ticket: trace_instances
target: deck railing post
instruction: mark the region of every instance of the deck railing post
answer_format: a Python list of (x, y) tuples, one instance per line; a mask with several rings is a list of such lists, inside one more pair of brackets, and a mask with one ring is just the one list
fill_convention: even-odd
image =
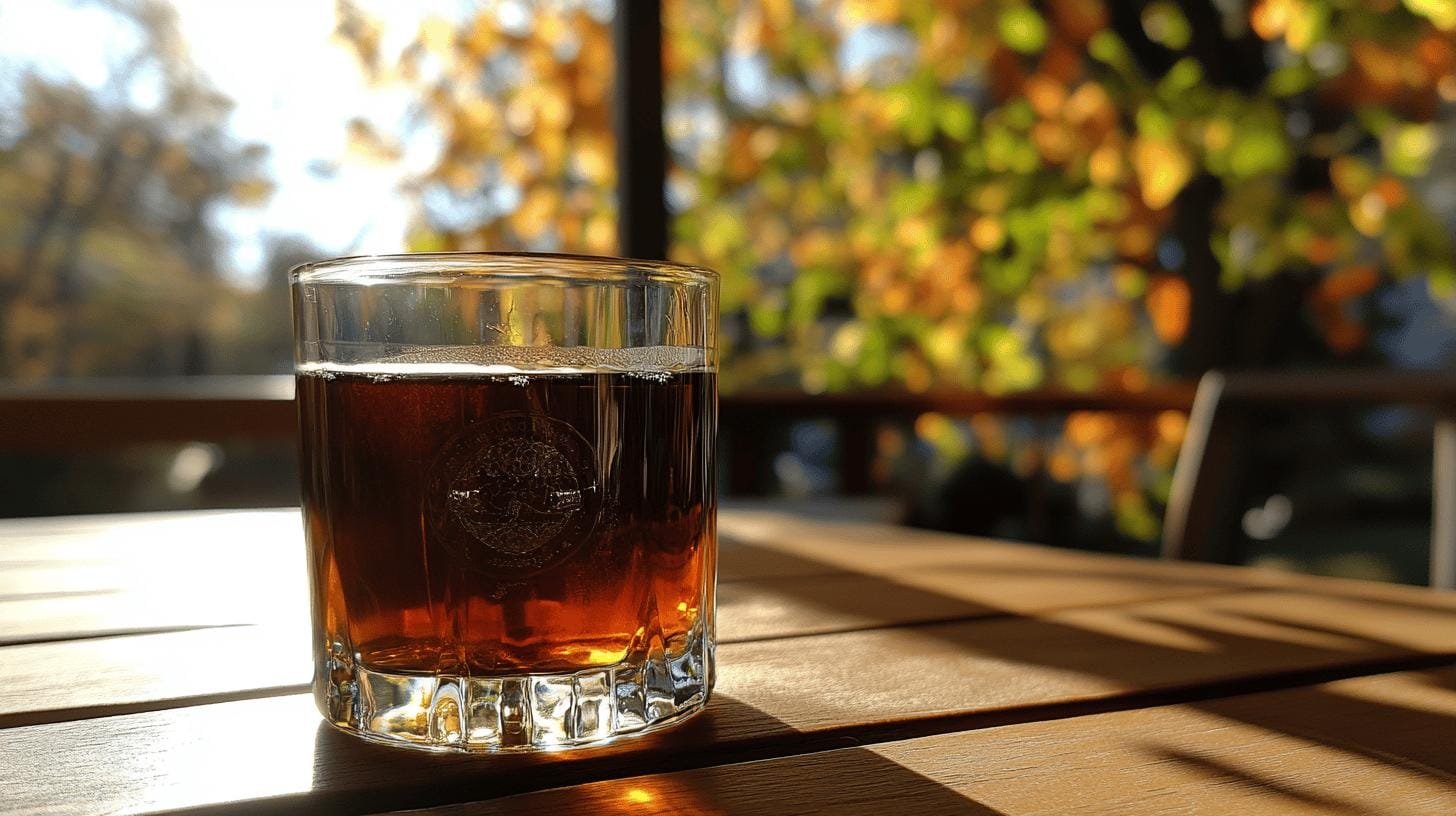
[(1435, 425), (1433, 444), (1432, 517), (1432, 534), (1430, 564), (1430, 585), (1435, 588), (1456, 589), (1456, 417), (1446, 414), (1439, 418)]
[(668, 239), (665, 187), (667, 157), (663, 123), (663, 87), (661, 5), (660, 0), (623, 0), (617, 4), (613, 27), (615, 77), (614, 100), (614, 121), (617, 176), (619, 253), (628, 258), (666, 259)]

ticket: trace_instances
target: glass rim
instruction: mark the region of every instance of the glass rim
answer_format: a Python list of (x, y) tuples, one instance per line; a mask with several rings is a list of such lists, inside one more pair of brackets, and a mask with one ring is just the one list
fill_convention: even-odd
[(590, 282), (649, 280), (671, 283), (716, 283), (720, 276), (712, 269), (668, 261), (556, 253), (463, 251), (437, 251), (344, 256), (303, 263), (291, 268), (288, 273), (289, 284), (305, 283), (370, 285), (415, 282), (433, 275), (454, 279), (499, 277), (504, 278), (544, 278)]

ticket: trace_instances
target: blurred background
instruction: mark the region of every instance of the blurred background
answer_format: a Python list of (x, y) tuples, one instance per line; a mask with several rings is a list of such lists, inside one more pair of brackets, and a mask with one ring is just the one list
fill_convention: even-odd
[[(647, 254), (619, 235), (661, 233), (667, 256), (723, 273), (723, 475), (727, 497), (1065, 546), (1151, 555), (1196, 529), (1211, 558), (1424, 584), (1432, 538), (1433, 476), (1456, 341), (1456, 4), (1447, 0), (662, 0), (659, 19), (625, 25), (613, 0), (256, 0), (0, 0), (0, 423), (0, 516), (292, 504), (297, 485), (286, 381), (244, 377), (292, 370), (286, 269), (317, 257), (411, 249)], [(652, 158), (652, 136), (665, 143), (666, 171), (620, 179), (635, 150)], [(645, 183), (661, 202), (624, 214), (626, 186)], [(653, 117), (624, 121), (619, 107), (629, 90)], [(1228, 372), (1226, 400), (1215, 389), (1195, 390), (1208, 371)], [(190, 426), (165, 419), (178, 406), (197, 406)]]

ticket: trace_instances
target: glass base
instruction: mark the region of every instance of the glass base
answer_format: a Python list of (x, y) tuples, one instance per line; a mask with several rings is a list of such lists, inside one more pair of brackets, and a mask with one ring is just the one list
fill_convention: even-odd
[(438, 751), (477, 752), (532, 752), (598, 744), (623, 736), (647, 733), (686, 719), (705, 705), (712, 685), (712, 646), (696, 628), (681, 649), (649, 649), (615, 665), (567, 674), (532, 674), (486, 677), (384, 673), (359, 666), (336, 666), (332, 679), (316, 691), (323, 715), (335, 726), (369, 740), (391, 745)]

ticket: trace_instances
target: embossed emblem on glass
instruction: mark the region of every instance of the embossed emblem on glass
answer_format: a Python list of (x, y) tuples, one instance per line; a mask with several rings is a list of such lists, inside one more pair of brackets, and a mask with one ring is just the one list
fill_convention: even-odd
[(437, 465), (437, 501), (444, 501), (446, 525), (456, 527), (446, 537), (475, 565), (524, 573), (548, 566), (588, 541), (599, 515), (601, 500), (591, 445), (570, 425), (543, 415), (511, 412), (472, 424), (446, 446)]

